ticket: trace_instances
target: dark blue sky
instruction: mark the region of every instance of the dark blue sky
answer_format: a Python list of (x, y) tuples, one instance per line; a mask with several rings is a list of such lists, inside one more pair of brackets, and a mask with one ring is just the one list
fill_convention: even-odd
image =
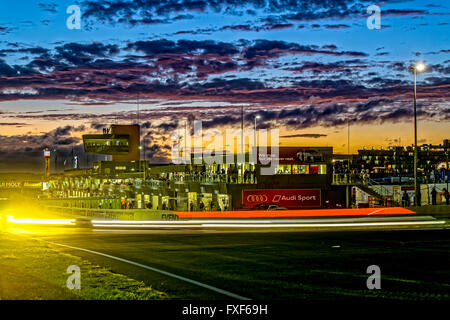
[[(412, 77), (408, 69), (411, 64), (420, 61), (427, 63), (427, 72), (419, 76), (419, 110), (422, 142), (438, 144), (450, 133), (449, 81), (450, 63), (449, 18), (450, 10), (448, 1), (388, 1), (375, 3), (381, 8), (381, 28), (369, 30), (366, 24), (369, 15), (366, 10), (373, 1), (279, 0), (172, 1), (112, 0), (107, 1), (2, 1), (0, 5), (0, 73), (0, 140), (4, 164), (17, 155), (22, 159), (34, 159), (46, 145), (68, 148), (79, 145), (81, 133), (97, 131), (101, 126), (116, 122), (130, 122), (136, 118), (136, 105), (139, 100), (150, 157), (161, 160), (167, 155), (169, 132), (182, 119), (195, 117), (203, 119), (207, 128), (220, 129), (238, 124), (241, 106), (245, 107), (246, 125), (250, 125), (255, 114), (262, 115), (261, 127), (280, 128), (285, 136), (281, 143), (287, 145), (332, 145), (337, 152), (347, 152), (346, 123), (352, 126), (351, 152), (365, 145), (382, 146), (411, 143)], [(67, 7), (76, 4), (81, 8), (81, 30), (71, 30), (66, 27)]]

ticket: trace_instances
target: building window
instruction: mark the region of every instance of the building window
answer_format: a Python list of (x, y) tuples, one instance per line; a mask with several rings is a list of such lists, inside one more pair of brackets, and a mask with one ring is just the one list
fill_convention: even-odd
[(310, 174), (319, 174), (319, 165), (310, 165)]
[(291, 165), (278, 165), (277, 172), (277, 174), (289, 174), (293, 173), (291, 171)]
[(294, 165), (293, 168), (293, 174), (309, 174), (309, 166), (307, 165)]
[(327, 166), (325, 164), (321, 164), (320, 166), (319, 164), (319, 174), (326, 174), (327, 172)]
[(282, 164), (278, 165), (278, 166), (276, 170), (276, 174), (283, 175), (296, 174), (326, 174), (327, 172), (327, 164), (323, 164), (299, 165)]

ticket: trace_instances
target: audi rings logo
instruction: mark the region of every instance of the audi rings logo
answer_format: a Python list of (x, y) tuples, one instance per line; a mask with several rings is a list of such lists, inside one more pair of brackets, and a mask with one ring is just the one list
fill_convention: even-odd
[(268, 199), (267, 195), (248, 195), (246, 199), (248, 200), (246, 201), (250, 203), (261, 202), (267, 202), (268, 200)]

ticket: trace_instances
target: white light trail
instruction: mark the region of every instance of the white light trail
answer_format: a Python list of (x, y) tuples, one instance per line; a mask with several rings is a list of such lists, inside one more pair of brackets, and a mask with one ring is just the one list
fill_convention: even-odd
[(192, 228), (196, 226), (200, 227), (203, 225), (171, 225), (163, 224), (165, 225), (157, 224), (93, 224), (93, 227), (102, 227), (123, 228)]
[(6, 222), (17, 224), (29, 224), (50, 225), (75, 225), (75, 220), (73, 219), (33, 219), (31, 218), (17, 219), (13, 217), (9, 217)]
[(281, 222), (286, 223), (311, 223), (324, 222), (329, 223), (334, 222), (339, 223), (344, 221), (348, 222), (377, 221), (402, 220), (400, 221), (411, 220), (429, 220), (434, 218), (430, 216), (417, 216), (405, 217), (374, 217), (352, 218), (320, 219), (290, 219), (274, 220), (252, 219), (235, 219), (193, 220), (170, 221), (148, 220), (150, 221), (141, 220), (92, 220), (91, 222), (94, 224), (125, 225), (148, 224), (162, 224), (166, 225), (189, 224), (226, 223), (233, 224), (272, 224)]
[(199, 221), (195, 223), (183, 224), (172, 222), (163, 224), (159, 223), (131, 224), (119, 224), (97, 223), (93, 224), (93, 227), (113, 228), (162, 228), (166, 229), (171, 228), (289, 228), (302, 227), (309, 228), (332, 227), (359, 227), (382, 226), (420, 225), (436, 225), (445, 224), (446, 222), (442, 220), (433, 220), (431, 221), (413, 221), (371, 222), (326, 223), (285, 223), (264, 221), (264, 223), (248, 223), (244, 223), (241, 221), (233, 221), (233, 224), (226, 221), (222, 223), (207, 221)]

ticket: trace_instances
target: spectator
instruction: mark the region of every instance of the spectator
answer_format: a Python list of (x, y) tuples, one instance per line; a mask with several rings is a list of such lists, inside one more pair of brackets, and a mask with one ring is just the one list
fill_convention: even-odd
[(367, 171), (363, 173), (363, 183), (366, 185), (368, 185), (369, 178), (370, 176), (368, 171)]
[(420, 188), (416, 193), (415, 191), (416, 197), (416, 204), (414, 205), (421, 206), (421, 195)]
[(237, 183), (238, 181), (237, 182), (238, 178), (238, 170), (236, 166), (235, 166), (232, 171), (232, 175), (233, 183)]
[(440, 170), (440, 180), (441, 182), (445, 182), (446, 175), (445, 168), (442, 167)]
[(353, 181), (353, 177), (355, 174), (355, 170), (353, 169), (350, 170), (349, 179), (349, 183), (352, 183)]
[(340, 183), (344, 183), (345, 181), (345, 173), (344, 168), (340, 168)]
[(432, 204), (432, 205), (436, 205), (437, 203), (437, 192), (435, 187), (434, 186), (431, 192)]
[(448, 190), (445, 188), (443, 189), (444, 193), (444, 197), (446, 201), (446, 205), (449, 205), (450, 197)]
[(244, 182), (247, 183), (249, 179), (249, 171), (246, 169), (244, 172)]
[(405, 189), (402, 197), (403, 205), (405, 207), (409, 206), (409, 196), (406, 190)]

